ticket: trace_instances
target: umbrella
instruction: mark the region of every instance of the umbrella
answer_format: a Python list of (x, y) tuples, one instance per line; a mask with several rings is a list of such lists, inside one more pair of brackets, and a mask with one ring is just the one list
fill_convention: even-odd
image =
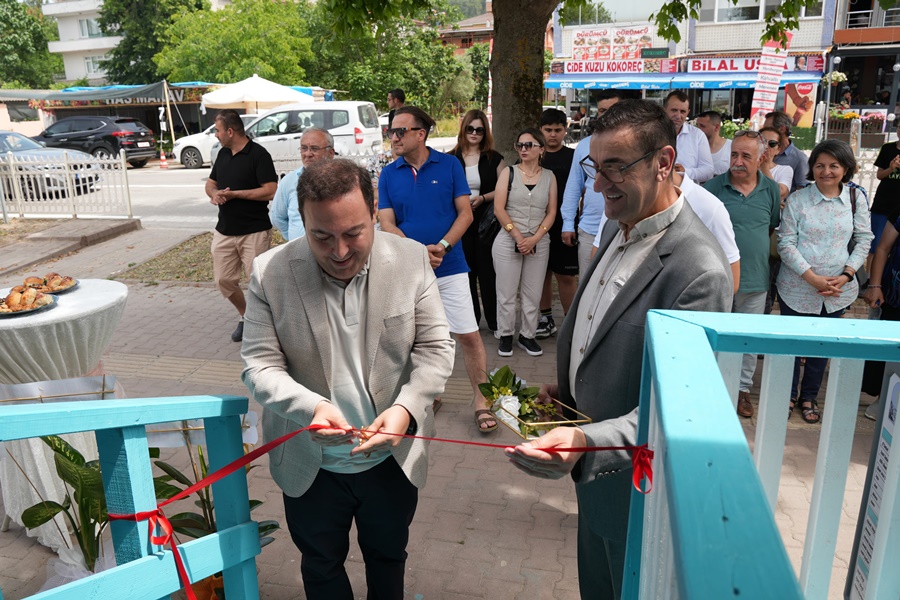
[(290, 103), (303, 102), (310, 102), (314, 100), (312, 95), (276, 83), (260, 77), (255, 74), (251, 77), (234, 84), (230, 84), (211, 92), (202, 95), (201, 108), (205, 113), (205, 108), (213, 108), (220, 109), (231, 108), (248, 110), (253, 109), (257, 112), (261, 109), (267, 109)]

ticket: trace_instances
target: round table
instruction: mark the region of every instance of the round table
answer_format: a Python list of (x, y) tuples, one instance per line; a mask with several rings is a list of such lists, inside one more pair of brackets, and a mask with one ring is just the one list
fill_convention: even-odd
[[(0, 384), (15, 384), (74, 378), (101, 374), (100, 359), (110, 342), (124, 311), (128, 289), (124, 284), (107, 280), (88, 279), (80, 280), (77, 288), (58, 296), (57, 306), (30, 314), (0, 318)], [(7, 441), (0, 457), (0, 490), (7, 516), (20, 524), (22, 511), (43, 499), (61, 502), (65, 492), (56, 470), (52, 451), (38, 438)], [(37, 537), (40, 543), (57, 551), (69, 545), (52, 521), (26, 533), (32, 537)], [(88, 461), (97, 458), (96, 440), (92, 431), (64, 436)], [(68, 525), (58, 516), (58, 524), (64, 533)], [(40, 493), (40, 497), (24, 477), (21, 468)], [(0, 397), (0, 419), (5, 400)], [(0, 290), (0, 296), (5, 297), (10, 290)]]

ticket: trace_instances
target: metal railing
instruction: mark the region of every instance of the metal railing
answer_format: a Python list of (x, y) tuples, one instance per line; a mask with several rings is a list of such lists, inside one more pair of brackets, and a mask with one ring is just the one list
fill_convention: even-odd
[(884, 11), (883, 27), (900, 27), (900, 8), (891, 8)]
[(133, 217), (125, 154), (105, 159), (92, 156), (81, 160), (64, 151), (58, 159), (42, 156), (25, 156), (10, 152), (0, 156), (0, 202), (3, 206), (3, 213), (15, 214), (21, 217)]
[(845, 24), (845, 29), (854, 28), (864, 28), (871, 27), (873, 24), (874, 11), (870, 10), (864, 11), (855, 11), (846, 13)]
[[(0, 441), (95, 430), (108, 513), (129, 514), (152, 510), (157, 506), (145, 428), (147, 424), (203, 418), (206, 431), (210, 472), (219, 469), (244, 454), (241, 432), (241, 417), (248, 409), (248, 398), (229, 396), (193, 396), (181, 397), (18, 405), (0, 408)], [(250, 519), (246, 469), (238, 470), (212, 485), (215, 500), (216, 532), (178, 545), (191, 581), (195, 582), (222, 571), (228, 600), (259, 600), (259, 590), (255, 560), (260, 551), (258, 525)], [(44, 600), (80, 600), (86, 598), (128, 598), (132, 600), (158, 600), (182, 588), (172, 552), (151, 543), (147, 522), (119, 520), (109, 523), (118, 567), (32, 596)]]
[(858, 172), (853, 181), (862, 187), (866, 189), (870, 203), (873, 201), (875, 193), (880, 182), (877, 177), (877, 167), (873, 164), (880, 150), (872, 148), (861, 150), (857, 158)]
[[(900, 324), (858, 319), (806, 319), (798, 317), (664, 311), (650, 311), (647, 320), (637, 443), (647, 443), (655, 452), (653, 489), (647, 496), (632, 492), (623, 598), (766, 598), (819, 600), (828, 598), (857, 414), (864, 359), (900, 361)], [(795, 355), (831, 358), (808, 520), (798, 581), (774, 518), (786, 438), (788, 403)], [(900, 597), (900, 579), (889, 552), (900, 544), (900, 529), (891, 525), (900, 513), (896, 479), (887, 479), (868, 577), (866, 599)], [(742, 354), (765, 354), (757, 424), (752, 454), (735, 410)], [(886, 469), (890, 474), (900, 470), (896, 451)]]
[[(341, 155), (336, 155), (335, 158), (343, 158), (352, 160), (369, 171), (372, 178), (373, 182), (377, 182), (379, 176), (382, 168), (394, 160), (393, 155), (389, 152), (381, 152), (375, 153), (362, 150), (360, 152)], [(288, 173), (301, 167), (302, 163), (300, 156), (280, 155), (272, 156), (276, 171), (281, 179)]]

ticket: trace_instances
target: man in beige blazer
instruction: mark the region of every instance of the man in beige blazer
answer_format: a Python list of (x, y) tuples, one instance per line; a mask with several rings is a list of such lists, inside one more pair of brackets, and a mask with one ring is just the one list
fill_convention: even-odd
[(408, 529), (415, 512), (418, 490), (426, 484), (427, 442), (377, 433), (434, 435), (432, 399), (441, 393), (453, 367), (454, 348), (427, 251), (420, 243), (375, 231), (374, 190), (367, 172), (348, 160), (322, 161), (306, 169), (298, 181), (298, 204), (308, 235), (260, 255), (255, 261), (249, 289), (242, 354), (245, 364), (242, 379), (263, 409), (263, 434), (268, 441), (307, 425), (324, 425), (326, 429), (300, 434), (270, 453), (271, 475), (283, 491), (287, 526), (302, 555), (301, 572), (308, 599), (350, 600), (353, 596), (344, 565), (349, 547), (349, 531), (355, 519), (365, 564), (369, 598), (402, 599)]

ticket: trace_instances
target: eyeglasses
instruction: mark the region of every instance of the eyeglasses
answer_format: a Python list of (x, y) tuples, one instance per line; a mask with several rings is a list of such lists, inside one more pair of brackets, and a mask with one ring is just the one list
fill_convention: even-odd
[(518, 151), (529, 150), (536, 147), (544, 147), (540, 144), (535, 142), (518, 142), (513, 145)]
[(775, 148), (779, 147), (780, 143), (779, 141), (775, 140), (766, 140), (766, 142), (767, 146), (771, 148)]
[(330, 145), (324, 146), (311, 146), (301, 145), (300, 148), (301, 152), (305, 153), (306, 152), (310, 152), (317, 153), (321, 151), (325, 150), (332, 147)]
[(476, 127), (468, 126), (464, 129), (467, 134), (478, 135), (482, 135), (486, 132), (484, 127)]
[(400, 127), (398, 128), (392, 128), (387, 130), (386, 134), (389, 140), (395, 136), (399, 138), (403, 138), (408, 131), (425, 130), (421, 127), (412, 127), (408, 128), (404, 127)]
[(608, 167), (598, 168), (590, 156), (587, 156), (579, 162), (584, 174), (591, 179), (596, 179), (597, 173), (601, 174), (606, 179), (612, 183), (622, 183), (625, 179), (624, 175), (626, 171), (633, 167), (642, 161), (655, 154), (660, 149), (654, 149), (632, 162), (622, 167), (612, 166)]

